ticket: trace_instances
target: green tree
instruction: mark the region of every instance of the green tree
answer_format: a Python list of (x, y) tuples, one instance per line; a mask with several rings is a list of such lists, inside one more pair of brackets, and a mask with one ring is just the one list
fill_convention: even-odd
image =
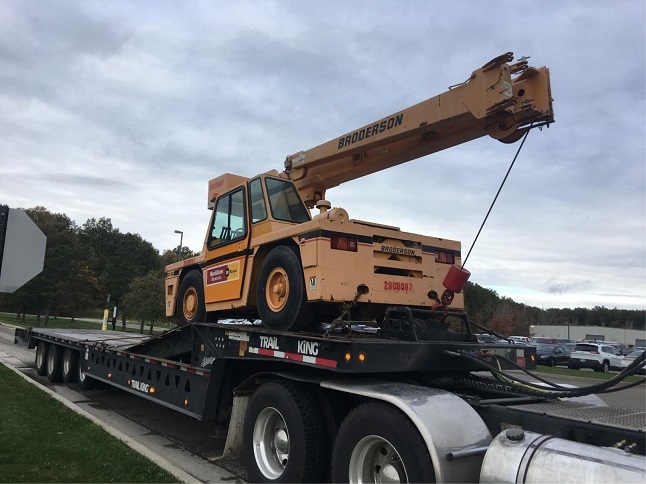
[[(161, 256), (162, 262), (162, 266), (164, 267), (170, 264), (177, 262), (178, 258), (177, 249), (166, 249)], [(195, 252), (191, 250), (187, 247), (183, 245), (181, 252), (182, 260), (189, 259), (196, 256), (200, 254), (200, 252)]]
[(128, 233), (124, 234), (114, 228), (110, 219), (106, 218), (95, 219), (91, 217), (81, 228), (80, 235), (85, 249), (90, 256), (90, 266), (97, 278), (101, 283), (103, 295), (98, 300), (103, 301), (108, 293), (121, 309), (122, 322), (125, 327), (126, 309), (123, 297), (134, 279), (146, 275), (149, 271), (160, 270), (162, 266), (161, 257), (152, 244), (142, 239), (140, 235)]
[(129, 319), (137, 319), (140, 323), (140, 333), (143, 333), (145, 324), (150, 324), (149, 331), (152, 334), (154, 324), (164, 320), (165, 316), (164, 281), (164, 275), (162, 271), (158, 270), (153, 270), (142, 276), (134, 278), (130, 284), (129, 289), (124, 298), (125, 302), (125, 313)]

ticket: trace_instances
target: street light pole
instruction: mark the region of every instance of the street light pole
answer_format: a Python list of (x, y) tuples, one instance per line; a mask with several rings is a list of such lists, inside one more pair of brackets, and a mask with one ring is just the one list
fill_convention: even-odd
[(181, 251), (183, 243), (183, 231), (175, 230), (174, 229), (174, 233), (179, 234), (180, 234), (180, 243), (178, 249), (178, 261), (182, 260), (181, 253)]

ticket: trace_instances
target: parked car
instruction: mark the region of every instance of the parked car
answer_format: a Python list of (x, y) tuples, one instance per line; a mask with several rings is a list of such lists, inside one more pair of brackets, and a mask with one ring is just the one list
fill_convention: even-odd
[(551, 344), (555, 345), (559, 344), (556, 338), (540, 337), (534, 337), (530, 338), (530, 344), (534, 345), (539, 344)]
[(569, 343), (566, 343), (562, 345), (565, 349), (569, 356), (575, 347), (577, 343), (573, 342)]
[(495, 337), (494, 335), (488, 334), (476, 334), (479, 343), (488, 344), (509, 344), (509, 341)]
[(627, 348), (627, 346), (622, 343), (615, 342), (609, 341), (603, 341), (600, 343), (605, 344), (609, 344), (614, 347), (618, 350), (620, 354), (625, 356), (629, 354), (631, 350)]
[(565, 338), (556, 338), (558, 344), (563, 345), (570, 343), (574, 343), (571, 339)]
[[(633, 351), (624, 357), (621, 362), (622, 369), (625, 369), (633, 363), (637, 357), (641, 356), (644, 352), (644, 350), (637, 350)], [(646, 368), (643, 367), (636, 373), (641, 374), (646, 374)]]
[(610, 369), (617, 370), (622, 370), (621, 362), (624, 357), (620, 353), (614, 346), (607, 344), (582, 342), (584, 343), (577, 343), (570, 355), (570, 362), (569, 367), (573, 369), (586, 368), (591, 368), (598, 372), (608, 373)]
[(625, 344), (613, 341), (599, 340), (584, 340), (581, 342), (590, 343), (597, 343), (601, 344), (610, 345), (614, 347), (618, 350), (620, 354), (625, 356), (626, 355), (632, 351), (625, 345)]
[(563, 346), (558, 345), (540, 344), (536, 344), (537, 364), (547, 365), (553, 367), (559, 365), (563, 365), (567, 366), (570, 360), (570, 357)]
[(530, 342), (530, 338), (526, 336), (509, 336), (508, 340), (510, 340), (515, 344), (520, 343), (529, 344)]

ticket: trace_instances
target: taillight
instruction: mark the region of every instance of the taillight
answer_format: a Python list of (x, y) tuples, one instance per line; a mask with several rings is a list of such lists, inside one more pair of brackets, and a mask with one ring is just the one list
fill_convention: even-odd
[(453, 253), (451, 252), (441, 251), (437, 250), (435, 254), (435, 260), (437, 263), (454, 264), (455, 262), (455, 258)]
[(357, 252), (357, 239), (355, 238), (344, 236), (330, 236), (331, 249), (350, 251)]

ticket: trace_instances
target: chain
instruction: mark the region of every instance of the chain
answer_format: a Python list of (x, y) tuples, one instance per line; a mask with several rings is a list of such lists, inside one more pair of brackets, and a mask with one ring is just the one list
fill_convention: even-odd
[(325, 333), (325, 337), (329, 337), (330, 333), (335, 329), (344, 325), (345, 320), (349, 318), (351, 309), (356, 306), (359, 299), (362, 293), (358, 290), (352, 300), (344, 302), (342, 311), (340, 315), (332, 321), (330, 326)]

